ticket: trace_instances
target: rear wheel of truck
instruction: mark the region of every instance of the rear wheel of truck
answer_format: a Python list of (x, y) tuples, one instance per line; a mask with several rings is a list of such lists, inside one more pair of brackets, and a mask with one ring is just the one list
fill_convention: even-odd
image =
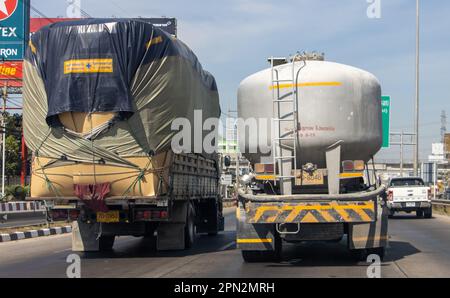
[(432, 208), (431, 206), (429, 209), (425, 210), (424, 215), (425, 218), (427, 219), (431, 219), (433, 215)]
[(102, 251), (111, 251), (113, 247), (115, 239), (115, 236), (101, 236), (99, 239), (99, 250)]
[(424, 211), (422, 210), (418, 210), (417, 212), (416, 210), (416, 215), (418, 218), (422, 218), (424, 215)]
[(189, 204), (187, 215), (185, 227), (185, 248), (188, 249), (193, 247), (195, 240), (196, 231), (195, 230), (195, 215), (192, 207)]

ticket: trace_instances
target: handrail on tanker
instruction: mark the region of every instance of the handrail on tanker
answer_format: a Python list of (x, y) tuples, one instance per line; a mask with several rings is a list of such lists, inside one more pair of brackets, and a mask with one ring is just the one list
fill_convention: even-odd
[(377, 189), (373, 191), (367, 192), (361, 192), (348, 194), (330, 195), (307, 195), (303, 194), (299, 195), (263, 195), (259, 196), (250, 194), (246, 194), (239, 189), (239, 196), (250, 202), (268, 203), (285, 202), (317, 201), (361, 201), (370, 200), (381, 195), (386, 193), (386, 186), (382, 185)]

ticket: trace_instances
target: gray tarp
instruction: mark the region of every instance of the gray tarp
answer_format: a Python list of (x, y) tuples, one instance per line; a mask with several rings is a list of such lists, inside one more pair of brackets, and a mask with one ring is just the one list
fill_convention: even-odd
[[(169, 150), (171, 138), (176, 132), (171, 130), (171, 122), (177, 118), (188, 118), (193, 123), (194, 109), (202, 110), (204, 119), (212, 117), (219, 118), (220, 112), (218, 93), (214, 78), (202, 68), (196, 57), (185, 44), (149, 24), (130, 20), (87, 20), (75, 22), (54, 24), (44, 28), (32, 37), (24, 66), (24, 130), (26, 142), (29, 148), (38, 155), (57, 159), (64, 155), (71, 160), (92, 161), (94, 148), (96, 160), (101, 158), (107, 162), (127, 164), (123, 157), (144, 156), (151, 151), (159, 152)], [(72, 111), (89, 113), (104, 112), (124, 113), (121, 120), (115, 122), (113, 126), (99, 134), (93, 141), (70, 134), (63, 129), (56, 116), (60, 113)], [(110, 59), (107, 65), (95, 65), (93, 70), (91, 62), (97, 63), (100, 59)]]

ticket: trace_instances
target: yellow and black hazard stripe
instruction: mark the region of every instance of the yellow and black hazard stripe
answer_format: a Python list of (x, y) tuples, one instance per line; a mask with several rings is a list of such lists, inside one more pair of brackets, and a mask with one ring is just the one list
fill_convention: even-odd
[(376, 221), (375, 201), (366, 201), (364, 202), (344, 202), (322, 203), (309, 203), (287, 204), (274, 204), (254, 203), (247, 207), (247, 222), (251, 224), (264, 223), (367, 223)]

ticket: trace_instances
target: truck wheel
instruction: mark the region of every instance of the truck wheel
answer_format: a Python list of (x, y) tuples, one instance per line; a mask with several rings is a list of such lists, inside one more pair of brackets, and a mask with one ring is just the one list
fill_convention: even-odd
[(433, 213), (432, 208), (428, 208), (430, 209), (425, 210), (424, 215), (425, 218), (427, 219), (431, 219), (433, 215)]
[(99, 239), (99, 250), (102, 251), (111, 251), (113, 247), (115, 239), (115, 236), (101, 236)]
[(193, 244), (194, 246), (196, 232), (195, 229), (195, 222), (194, 224), (195, 216), (191, 206), (189, 208), (185, 226), (185, 248), (187, 249), (192, 248)]
[(416, 210), (416, 215), (418, 218), (422, 218), (424, 215), (424, 211), (422, 210), (418, 210), (417, 212)]

